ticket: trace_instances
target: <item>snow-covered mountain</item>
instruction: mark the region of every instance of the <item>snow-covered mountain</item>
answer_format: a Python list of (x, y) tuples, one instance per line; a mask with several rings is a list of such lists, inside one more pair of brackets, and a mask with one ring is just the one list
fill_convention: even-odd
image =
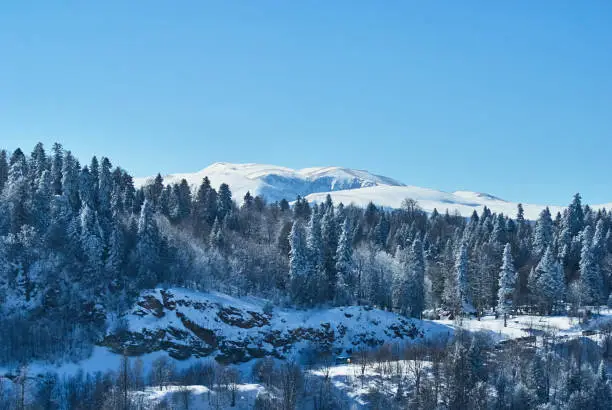
[[(185, 178), (195, 192), (205, 175), (209, 178), (213, 186), (217, 187), (222, 183), (228, 183), (236, 200), (240, 202), (248, 190), (254, 195), (261, 195), (271, 202), (286, 199), (291, 202), (299, 195), (312, 202), (322, 202), (329, 193), (335, 203), (353, 204), (365, 207), (370, 201), (380, 206), (398, 209), (405, 198), (414, 198), (425, 211), (430, 212), (435, 208), (440, 212), (458, 212), (464, 216), (469, 216), (475, 210), (480, 213), (485, 206), (496, 212), (514, 216), (519, 202), (510, 202), (489, 194), (462, 190), (451, 193), (432, 189), (406, 185), (394, 179), (365, 171), (338, 167), (319, 167), (297, 170), (273, 165), (253, 164), (216, 163), (196, 173), (172, 174), (164, 177), (165, 183), (177, 183)], [(526, 218), (534, 220), (547, 205), (523, 203)], [(136, 186), (142, 186), (152, 181), (153, 177), (135, 179)], [(563, 210), (562, 206), (548, 205), (553, 215)], [(606, 208), (610, 209), (612, 204), (592, 205), (594, 209)]]
[[(312, 193), (354, 189), (359, 188), (377, 186), (403, 186), (403, 184), (393, 179), (373, 174), (366, 171), (337, 167), (316, 167), (297, 170), (279, 166), (260, 164), (236, 164), (219, 162), (211, 165), (196, 173), (172, 174), (164, 176), (164, 183), (169, 184), (179, 183), (183, 178), (191, 185), (194, 192), (201, 183), (204, 177), (208, 177), (212, 185), (217, 187), (222, 183), (227, 183), (231, 188), (234, 198), (240, 202), (248, 190), (252, 195), (260, 195), (272, 202), (284, 199), (291, 201), (295, 200), (298, 195), (304, 197)], [(154, 177), (135, 178), (135, 184), (139, 186), (144, 185), (152, 181)]]

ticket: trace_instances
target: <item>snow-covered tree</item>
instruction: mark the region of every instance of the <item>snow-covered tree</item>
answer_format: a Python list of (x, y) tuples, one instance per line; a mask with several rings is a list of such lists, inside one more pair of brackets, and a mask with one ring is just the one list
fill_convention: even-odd
[(338, 242), (338, 246), (336, 252), (336, 270), (337, 274), (336, 293), (336, 304), (343, 305), (350, 303), (352, 298), (351, 284), (354, 282), (352, 277), (354, 268), (353, 259), (352, 236), (348, 219), (345, 218), (342, 224), (342, 228)]
[(556, 304), (562, 301), (565, 293), (565, 283), (562, 265), (555, 258), (552, 249), (548, 246), (542, 258), (535, 269), (535, 276), (532, 289), (543, 311), (547, 313), (552, 313)]
[(137, 239), (136, 252), (138, 264), (138, 270), (139, 280), (153, 287), (158, 282), (157, 274), (160, 269), (160, 244), (161, 240), (160, 233), (154, 218), (154, 212), (152, 206), (146, 199), (142, 207), (137, 227)]
[(289, 275), (291, 295), (294, 301), (299, 304), (307, 304), (312, 303), (313, 296), (308, 293), (308, 285), (311, 279), (311, 273), (310, 264), (303, 227), (296, 220), (293, 225), (289, 235), (290, 250), (289, 255)]
[(231, 213), (233, 207), (232, 194), (230, 188), (226, 183), (221, 184), (218, 192), (217, 201), (217, 217), (222, 220)]
[(459, 301), (459, 312), (466, 313), (470, 313), (475, 312), (471, 300), (469, 285), (469, 268), (468, 247), (466, 242), (462, 242), (457, 252), (455, 265), (456, 287), (457, 300)]
[(334, 300), (335, 297), (337, 277), (336, 262), (336, 254), (338, 246), (338, 228), (335, 217), (333, 203), (325, 206), (324, 214), (321, 220), (322, 260), (323, 276), (327, 282), (326, 297), (327, 300)]
[(95, 210), (92, 209), (85, 203), (80, 215), (80, 236), (81, 248), (87, 261), (87, 271), (91, 274), (98, 274), (102, 271), (104, 266), (103, 257), (105, 246), (103, 239), (103, 234), (99, 222), (98, 216)]
[(7, 158), (7, 154), (5, 150), (0, 150), (0, 196), (8, 179), (9, 167)]
[(552, 220), (549, 208), (547, 206), (540, 214), (535, 226), (533, 242), (534, 251), (537, 256), (541, 257), (548, 247), (552, 245), (554, 229)]
[(414, 241), (410, 250), (408, 263), (409, 271), (409, 280), (410, 284), (409, 289), (409, 294), (410, 315), (413, 317), (420, 318), (425, 307), (425, 260), (423, 246), (421, 240), (417, 238)]
[(591, 227), (587, 226), (582, 234), (582, 247), (580, 259), (580, 282), (582, 293), (582, 303), (588, 305), (599, 305), (602, 301), (603, 282), (601, 272), (594, 253), (593, 246), (593, 235)]
[(514, 295), (516, 286), (516, 272), (512, 255), (511, 245), (507, 243), (504, 249), (502, 260), (502, 264), (499, 275), (499, 285), (497, 307), (498, 312), (504, 315), (504, 328), (507, 324), (507, 315), (512, 312)]

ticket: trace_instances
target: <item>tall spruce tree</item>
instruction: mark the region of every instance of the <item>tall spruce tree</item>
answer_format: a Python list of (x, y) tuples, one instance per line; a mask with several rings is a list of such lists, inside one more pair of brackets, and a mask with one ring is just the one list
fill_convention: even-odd
[(588, 305), (599, 305), (602, 301), (603, 281), (601, 271), (594, 254), (593, 245), (593, 235), (591, 226), (587, 226), (582, 234), (582, 247), (580, 259), (580, 284), (582, 296), (582, 303)]
[(549, 314), (553, 312), (556, 305), (563, 300), (565, 292), (565, 284), (563, 270), (561, 265), (556, 259), (552, 250), (549, 246), (535, 269), (535, 277), (533, 281), (532, 289), (540, 305), (543, 312)]
[(305, 305), (312, 304), (313, 296), (308, 293), (308, 286), (310, 273), (309, 265), (308, 252), (306, 244), (304, 230), (298, 221), (294, 222), (289, 235), (290, 252), (289, 253), (289, 270), (290, 290), (293, 300), (298, 304)]
[(217, 214), (218, 218), (222, 220), (231, 213), (233, 207), (232, 194), (230, 188), (227, 184), (224, 183), (220, 185), (218, 194), (217, 199)]
[(351, 287), (353, 283), (353, 260), (352, 237), (349, 222), (346, 217), (343, 222), (336, 252), (336, 273), (337, 277), (336, 290), (336, 305), (348, 305), (351, 301)]
[(471, 301), (469, 282), (469, 269), (468, 246), (466, 242), (462, 242), (457, 252), (455, 265), (456, 287), (457, 299), (459, 303), (459, 312), (466, 313), (472, 313), (475, 311)]
[(553, 241), (554, 227), (549, 208), (547, 206), (540, 214), (535, 226), (535, 230), (533, 240), (534, 253), (539, 257), (543, 255), (547, 248), (552, 245)]
[(508, 242), (505, 246), (502, 259), (502, 264), (499, 275), (499, 285), (497, 307), (497, 311), (504, 315), (504, 327), (507, 327), (507, 315), (512, 312), (513, 306), (513, 301), (516, 288), (516, 280), (517, 276), (512, 255), (511, 245)]

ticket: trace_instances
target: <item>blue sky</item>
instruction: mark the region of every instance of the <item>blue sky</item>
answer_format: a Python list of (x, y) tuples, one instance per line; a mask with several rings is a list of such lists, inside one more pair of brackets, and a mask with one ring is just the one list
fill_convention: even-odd
[(606, 1), (383, 1), (133, 1), (91, 2), (5, 2), (0, 5), (0, 146), (13, 149), (19, 145), (29, 151), (38, 140), (49, 145), (57, 139), (83, 159), (95, 154), (105, 155), (137, 176), (161, 173), (196, 171), (215, 161), (272, 163), (296, 168), (321, 165), (337, 165), (365, 169), (396, 178), (409, 184), (446, 190), (470, 189), (524, 202), (566, 204), (577, 190), (590, 203), (612, 202), (612, 2)]

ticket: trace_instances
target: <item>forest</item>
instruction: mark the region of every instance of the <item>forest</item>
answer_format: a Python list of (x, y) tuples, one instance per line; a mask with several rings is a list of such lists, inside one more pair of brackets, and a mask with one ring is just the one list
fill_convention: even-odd
[[(412, 318), (428, 318), (518, 314), (586, 314), (612, 302), (612, 215), (604, 209), (590, 209), (577, 193), (563, 213), (552, 215), (546, 208), (535, 222), (526, 220), (519, 204), (515, 215), (496, 214), (487, 209), (464, 216), (442, 209), (426, 214), (413, 199), (407, 198), (400, 209), (384, 209), (371, 203), (364, 209), (330, 200), (314, 205), (299, 197), (270, 203), (257, 195), (234, 199), (227, 183), (214, 188), (206, 177), (197, 188), (186, 183), (166, 185), (160, 174), (148, 185), (136, 188), (130, 174), (104, 157), (82, 164), (58, 143), (48, 153), (40, 143), (28, 155), (18, 148), (14, 152), (0, 151), (0, 329), (0, 364), (26, 364), (34, 360), (77, 360), (88, 356), (96, 342), (113, 326), (120, 326), (119, 315), (129, 308), (141, 291), (160, 285), (182, 286), (193, 290), (216, 290), (236, 296), (253, 295), (269, 299), (274, 305), (303, 307), (361, 305), (397, 312)], [(544, 378), (534, 387), (523, 372), (541, 372), (540, 368), (501, 375), (485, 363), (491, 357), (482, 353), (482, 372), (472, 376), (469, 389), (505, 389), (524, 378), (524, 400), (547, 403), (552, 381)], [(564, 383), (582, 383), (596, 389), (596, 379), (607, 377), (594, 361), (588, 368), (577, 362), (580, 353), (567, 361)], [(442, 349), (455, 365), (469, 359), (471, 342), (460, 338)], [(550, 357), (536, 355), (529, 366), (542, 366), (552, 376)], [(475, 397), (466, 390), (451, 408), (460, 408)], [(566, 393), (576, 392), (581, 400), (588, 395), (579, 385)]]

